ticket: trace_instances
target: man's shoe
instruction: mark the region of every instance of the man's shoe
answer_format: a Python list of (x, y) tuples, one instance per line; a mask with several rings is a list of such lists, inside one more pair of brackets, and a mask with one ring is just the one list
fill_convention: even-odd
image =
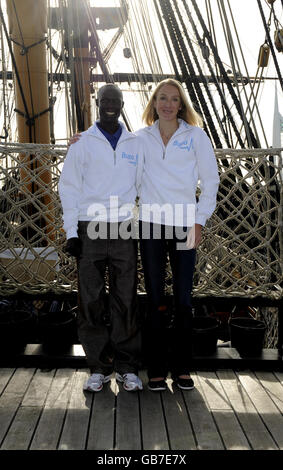
[(194, 382), (192, 378), (187, 379), (178, 377), (172, 377), (173, 381), (180, 389), (187, 390), (192, 390), (194, 387)]
[(123, 383), (123, 386), (126, 391), (134, 391), (141, 390), (144, 388), (140, 379), (136, 374), (132, 373), (126, 373), (122, 375), (118, 373), (116, 375), (116, 380)]
[(98, 392), (102, 390), (103, 386), (103, 384), (109, 382), (111, 379), (112, 374), (107, 376), (104, 375), (99, 373), (93, 373), (87, 380), (83, 386), (83, 390), (88, 391), (94, 392)]
[(148, 385), (149, 390), (154, 391), (163, 391), (167, 389), (167, 385), (165, 380), (161, 380), (155, 381), (149, 380)]

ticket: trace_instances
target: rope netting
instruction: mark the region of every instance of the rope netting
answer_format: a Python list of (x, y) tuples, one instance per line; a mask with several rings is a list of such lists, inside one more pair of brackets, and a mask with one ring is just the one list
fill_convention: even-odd
[[(213, 296), (218, 297), (236, 297), (282, 299), (283, 246), (282, 225), (282, 203), (283, 199), (282, 172), (282, 158), (280, 149), (249, 149), (247, 150), (216, 150), (221, 182), (218, 195), (217, 209), (207, 224), (204, 233), (204, 239), (199, 249), (194, 282), (194, 296), (199, 297)], [(67, 150), (65, 146), (30, 144), (8, 144), (0, 146), (1, 181), (0, 186), (0, 296), (7, 296), (21, 292), (37, 295), (52, 291), (57, 294), (73, 292), (77, 290), (77, 276), (75, 260), (64, 252), (65, 236), (62, 226), (62, 213), (58, 191), (58, 181)], [(140, 293), (145, 292), (141, 264), (139, 259), (138, 272), (138, 288)], [(168, 264), (166, 288), (168, 294), (172, 293), (171, 271)]]

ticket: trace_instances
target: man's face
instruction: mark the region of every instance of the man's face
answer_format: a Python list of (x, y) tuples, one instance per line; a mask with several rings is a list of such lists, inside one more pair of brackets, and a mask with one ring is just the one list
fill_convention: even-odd
[(102, 88), (98, 95), (98, 103), (100, 119), (103, 122), (108, 123), (112, 123), (117, 122), (120, 115), (123, 107), (123, 103), (122, 94), (120, 90), (114, 87), (109, 86)]

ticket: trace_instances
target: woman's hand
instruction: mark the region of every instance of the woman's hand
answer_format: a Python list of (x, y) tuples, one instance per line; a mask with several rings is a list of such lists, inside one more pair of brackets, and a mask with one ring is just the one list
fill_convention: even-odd
[(188, 249), (190, 249), (197, 248), (201, 242), (202, 238), (202, 230), (203, 226), (199, 224), (195, 224), (189, 231), (187, 236), (187, 240), (186, 245)]
[(68, 142), (68, 147), (73, 144), (80, 140), (81, 134), (79, 133), (77, 133), (72, 136), (70, 138)]

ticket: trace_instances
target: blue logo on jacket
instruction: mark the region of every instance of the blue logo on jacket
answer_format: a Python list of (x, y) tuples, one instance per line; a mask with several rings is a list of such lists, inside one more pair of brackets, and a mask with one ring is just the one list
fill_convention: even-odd
[(188, 140), (185, 140), (180, 142), (177, 140), (176, 139), (173, 143), (173, 145), (178, 147), (178, 148), (182, 150), (186, 150), (191, 151), (189, 150), (193, 149), (193, 138), (191, 138), (189, 143), (188, 144)]
[(127, 162), (136, 166), (137, 164), (138, 158), (138, 154), (134, 155), (132, 154), (128, 154), (124, 152), (122, 152), (122, 157), (123, 159), (127, 159), (129, 161)]

